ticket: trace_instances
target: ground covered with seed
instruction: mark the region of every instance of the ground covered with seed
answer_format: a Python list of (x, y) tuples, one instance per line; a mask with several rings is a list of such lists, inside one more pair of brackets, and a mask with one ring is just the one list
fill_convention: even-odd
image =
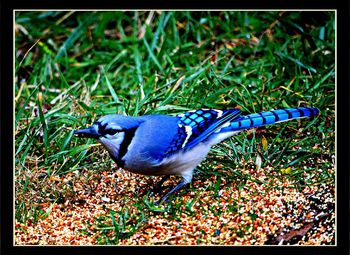
[[(15, 222), (15, 245), (37, 244), (42, 245), (90, 245), (99, 244), (144, 245), (162, 244), (175, 245), (248, 245), (292, 244), (305, 245), (335, 245), (335, 188), (333, 184), (300, 185), (297, 189), (293, 179), (287, 174), (278, 176), (270, 166), (258, 169), (253, 168), (242, 170), (242, 174), (249, 174), (251, 180), (245, 180), (244, 183), (225, 178), (226, 171), (218, 169), (223, 175), (214, 175), (206, 179), (201, 176), (195, 177), (190, 187), (183, 189), (168, 202), (157, 206), (153, 205), (153, 199), (146, 193), (159, 178), (136, 175), (120, 169), (91, 175), (88, 171), (71, 173), (58, 177), (44, 178), (49, 188), (65, 190), (63, 200), (50, 203), (37, 204), (42, 212), (35, 223), (30, 220), (25, 223)], [(175, 184), (180, 178), (173, 176), (165, 185)], [(334, 169), (321, 169), (334, 176)], [(306, 172), (305, 179), (316, 178)]]

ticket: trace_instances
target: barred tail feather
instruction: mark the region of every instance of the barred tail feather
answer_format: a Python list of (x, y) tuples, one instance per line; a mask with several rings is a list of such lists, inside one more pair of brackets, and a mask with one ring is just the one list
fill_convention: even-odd
[(309, 117), (313, 118), (319, 115), (320, 111), (318, 108), (302, 107), (297, 108), (289, 108), (270, 111), (257, 113), (252, 114), (238, 118), (231, 122), (229, 126), (222, 128), (221, 132), (230, 131), (236, 131), (251, 128), (263, 126), (296, 119)]

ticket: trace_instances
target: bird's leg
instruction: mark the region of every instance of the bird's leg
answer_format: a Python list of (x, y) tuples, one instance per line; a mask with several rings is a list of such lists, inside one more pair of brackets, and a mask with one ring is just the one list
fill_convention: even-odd
[(153, 194), (159, 194), (163, 189), (164, 191), (164, 186), (162, 189), (162, 184), (168, 179), (169, 179), (170, 176), (168, 175), (164, 175), (166, 176), (163, 176), (161, 180), (155, 184), (154, 188), (151, 191), (151, 196), (155, 195)]
[(156, 205), (160, 204), (162, 202), (168, 198), (171, 194), (177, 191), (187, 184), (191, 182), (191, 179), (183, 178), (180, 182), (165, 195), (158, 201), (155, 202)]

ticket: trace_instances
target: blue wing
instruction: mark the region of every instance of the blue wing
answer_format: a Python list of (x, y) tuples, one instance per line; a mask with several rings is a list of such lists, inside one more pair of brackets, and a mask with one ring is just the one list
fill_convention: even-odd
[(177, 151), (181, 149), (187, 150), (192, 148), (201, 142), (205, 140), (218, 129), (222, 125), (227, 122), (239, 117), (242, 112), (238, 109), (223, 110), (205, 109), (201, 109), (187, 112), (178, 116), (180, 118), (178, 122), (178, 131), (171, 143), (165, 154), (170, 154)]

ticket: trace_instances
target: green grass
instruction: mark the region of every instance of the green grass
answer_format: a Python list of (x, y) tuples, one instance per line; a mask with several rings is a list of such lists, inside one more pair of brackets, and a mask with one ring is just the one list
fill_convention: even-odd
[[(175, 114), (199, 108), (229, 108), (240, 107), (244, 114), (285, 107), (314, 106), (321, 110), (321, 116), (309, 125), (309, 121), (295, 121), (267, 127), (263, 132), (242, 133), (213, 148), (206, 161), (198, 169), (197, 178), (204, 180), (214, 175), (226, 177), (228, 182), (234, 182), (238, 189), (244, 187), (245, 181), (253, 178), (239, 171), (254, 164), (258, 152), (262, 159), (262, 167), (273, 165), (277, 178), (290, 178), (295, 180), (296, 187), (321, 183), (334, 182), (335, 176), (322, 174), (313, 179), (303, 179), (303, 172), (315, 171), (325, 165), (309, 160), (318, 158), (327, 159), (329, 166), (331, 155), (335, 155), (335, 20), (334, 12), (218, 12), (120, 12), (68, 12), (60, 11), (38, 12), (21, 12), (15, 13), (16, 23), (15, 45), (16, 49), (15, 116), (15, 155), (16, 219), (21, 222), (36, 221), (44, 214), (37, 205), (44, 202), (59, 203), (67, 194), (67, 189), (51, 189), (45, 181), (51, 177), (85, 169), (94, 172), (112, 168), (112, 162), (92, 140), (82, 140), (73, 138), (73, 130), (90, 124), (102, 115), (113, 113), (136, 115), (156, 113)], [(157, 212), (146, 196), (133, 201), (139, 209), (138, 214), (130, 215), (127, 210), (112, 213), (98, 220), (97, 229), (100, 233), (100, 243), (118, 243), (119, 238), (126, 238), (136, 231), (145, 219)], [(182, 213), (193, 214), (193, 201), (184, 201), (181, 195), (194, 188), (190, 187), (171, 198), (177, 201), (166, 205), (164, 217), (179, 218)], [(219, 184), (205, 187), (216, 194)], [(223, 164), (221, 171), (215, 171), (212, 166)], [(108, 235), (111, 228), (116, 234), (111, 239)]]

